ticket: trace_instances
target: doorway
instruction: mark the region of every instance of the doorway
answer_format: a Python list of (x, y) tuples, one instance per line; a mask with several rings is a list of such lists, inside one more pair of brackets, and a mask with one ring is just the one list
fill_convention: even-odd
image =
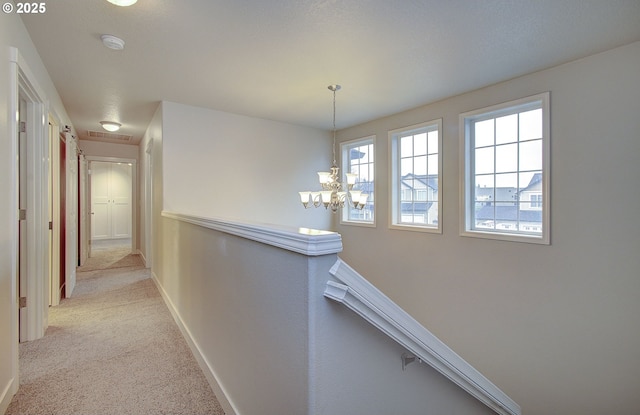
[(88, 257), (92, 257), (105, 250), (126, 249), (127, 253), (135, 253), (136, 229), (136, 218), (134, 206), (136, 205), (136, 161), (131, 159), (106, 158), (87, 156), (87, 190), (85, 197), (87, 231)]
[[(15, 222), (11, 230), (14, 239), (12, 260), (14, 305), (15, 343), (42, 338), (47, 325), (48, 315), (48, 288), (47, 279), (50, 273), (49, 250), (50, 239), (49, 230), (49, 162), (48, 115), (44, 96), (16, 48), (10, 48), (10, 54), (12, 86), (10, 101), (10, 112), (17, 115), (11, 125), (15, 156), (11, 169), (14, 175), (14, 191), (9, 196), (16, 213)], [(18, 368), (16, 359), (14, 369)]]

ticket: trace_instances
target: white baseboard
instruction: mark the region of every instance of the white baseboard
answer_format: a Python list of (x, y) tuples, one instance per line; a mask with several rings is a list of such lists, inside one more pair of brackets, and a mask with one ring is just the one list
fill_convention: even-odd
[(151, 276), (163, 299), (174, 319), (200, 367), (223, 409), (226, 415), (240, 415), (235, 407), (228, 398), (226, 393), (214, 371), (191, 334), (189, 330), (184, 323), (171, 300), (159, 282), (153, 270)]
[(17, 391), (17, 385), (15, 385), (15, 378), (12, 378), (7, 384), (2, 392), (0, 396), (0, 414), (4, 414), (6, 411), (14, 395)]

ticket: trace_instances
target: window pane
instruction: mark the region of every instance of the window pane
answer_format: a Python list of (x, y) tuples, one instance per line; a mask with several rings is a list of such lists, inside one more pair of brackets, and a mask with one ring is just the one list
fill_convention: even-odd
[(428, 155), (428, 172), (426, 172), (430, 175), (438, 175), (438, 154)]
[(478, 122), (475, 123), (474, 137), (475, 147), (479, 147), (486, 146), (494, 144), (494, 119)]
[(519, 180), (520, 190), (527, 189), (539, 189), (541, 185), (541, 172), (528, 172), (526, 173), (521, 173), (519, 176)]
[(521, 113), (520, 114), (520, 120), (519, 137), (520, 141), (523, 141), (533, 139), (538, 139), (542, 138), (542, 109), (537, 109)]
[(426, 133), (422, 133), (414, 136), (414, 155), (422, 155), (427, 154), (427, 135)]
[(513, 203), (517, 202), (518, 196), (518, 188), (517, 186), (518, 174), (514, 173), (508, 174), (497, 174), (495, 177), (496, 192), (495, 197), (496, 202), (508, 202)]
[(420, 156), (414, 158), (414, 174), (418, 176), (426, 176), (427, 172), (427, 156)]
[(400, 170), (401, 174), (401, 178), (413, 172), (413, 158), (408, 158), (406, 159), (402, 159), (400, 162), (401, 166)]
[(512, 142), (516, 142), (518, 138), (518, 114), (513, 114), (507, 116), (496, 118), (496, 144), (508, 143)]
[(494, 186), (494, 182), (495, 176), (493, 175), (477, 175), (479, 176), (475, 176), (475, 188), (493, 188)]
[(512, 172), (517, 171), (518, 167), (517, 165), (518, 161), (518, 149), (517, 144), (509, 144), (507, 145), (501, 145), (496, 147), (496, 172)]
[(352, 163), (356, 163), (361, 164), (370, 162), (369, 161), (369, 155), (367, 150), (368, 150), (366, 146), (355, 147), (360, 156), (358, 159), (352, 160)]
[(518, 205), (514, 203), (496, 203), (495, 210), (495, 230), (506, 230), (515, 231), (517, 230), (518, 216)]
[(542, 167), (542, 140), (535, 140), (531, 141), (520, 143), (520, 170), (540, 170)]
[(495, 228), (495, 210), (493, 205), (488, 205), (484, 203), (475, 203), (474, 222), (474, 228), (482, 230), (490, 230)]
[(426, 213), (425, 222), (426, 224), (434, 226), (437, 226), (439, 221), (438, 214), (438, 203), (437, 201), (435, 202), (430, 202), (429, 207)]
[(413, 155), (413, 136), (405, 136), (400, 139), (400, 149), (401, 147), (400, 156), (403, 157), (409, 157)]
[(487, 206), (492, 206), (495, 198), (494, 177), (493, 175), (486, 175), (482, 176), (476, 176), (476, 185), (474, 188), (474, 200)]
[(428, 153), (431, 154), (437, 154), (438, 152), (438, 132), (437, 130), (435, 131), (430, 131), (428, 134)]
[(495, 174), (495, 183), (497, 188), (507, 188), (512, 189), (517, 192), (518, 188), (518, 173), (509, 173), (507, 174)]
[(475, 150), (475, 174), (491, 173), (494, 172), (494, 147), (489, 147), (487, 148), (481, 148)]

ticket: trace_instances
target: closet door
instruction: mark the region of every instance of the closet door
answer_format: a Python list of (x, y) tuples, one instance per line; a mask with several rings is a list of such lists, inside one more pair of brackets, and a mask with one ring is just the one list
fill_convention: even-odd
[(111, 168), (110, 182), (111, 214), (111, 232), (112, 238), (131, 238), (131, 165), (124, 163), (112, 163)]
[(98, 162), (94, 160), (91, 164), (91, 182), (92, 226), (91, 231), (93, 240), (121, 238), (131, 238), (131, 219), (132, 211), (131, 199), (132, 185), (131, 181), (132, 167), (126, 163)]
[(91, 240), (107, 239), (111, 238), (111, 211), (109, 190), (110, 172), (110, 163), (93, 161), (91, 164), (91, 229)]

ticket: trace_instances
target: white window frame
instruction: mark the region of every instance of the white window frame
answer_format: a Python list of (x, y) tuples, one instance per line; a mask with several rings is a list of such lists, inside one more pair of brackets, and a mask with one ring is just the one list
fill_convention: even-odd
[[(395, 129), (388, 132), (389, 151), (389, 180), (390, 186), (389, 211), (389, 229), (405, 230), (432, 233), (442, 233), (442, 216), (443, 212), (442, 205), (442, 171), (443, 167), (442, 158), (442, 118), (422, 123)], [(437, 154), (438, 172), (438, 177), (437, 181), (438, 185), (437, 197), (438, 209), (438, 221), (437, 226), (427, 224), (405, 223), (401, 222), (400, 217), (400, 207), (402, 191), (401, 187), (400, 160), (399, 142), (402, 137), (421, 132), (422, 131), (429, 132), (430, 131), (438, 131), (438, 150)]]
[(346, 186), (346, 181), (345, 177), (346, 173), (350, 172), (349, 165), (349, 152), (351, 148), (366, 145), (373, 145), (373, 153), (374, 158), (373, 163), (374, 176), (373, 185), (373, 201), (370, 195), (366, 203), (372, 203), (373, 208), (372, 211), (373, 220), (357, 220), (349, 219), (349, 214), (352, 208), (346, 202), (340, 216), (340, 224), (370, 227), (376, 227), (376, 205), (375, 198), (377, 190), (376, 189), (376, 164), (375, 160), (376, 154), (376, 136), (374, 135), (364, 137), (347, 141), (340, 143), (341, 165), (341, 180)]
[[(536, 95), (460, 114), (459, 119), (460, 175), (461, 179), (460, 196), (460, 236), (550, 245), (550, 239), (550, 92), (545, 92)], [(473, 175), (473, 151), (471, 126), (474, 121), (494, 118), (513, 113), (526, 111), (528, 107), (542, 109), (542, 204), (542, 232), (538, 234), (492, 230), (473, 229), (474, 219), (473, 215), (474, 207), (474, 193), (472, 189), (475, 185)]]

